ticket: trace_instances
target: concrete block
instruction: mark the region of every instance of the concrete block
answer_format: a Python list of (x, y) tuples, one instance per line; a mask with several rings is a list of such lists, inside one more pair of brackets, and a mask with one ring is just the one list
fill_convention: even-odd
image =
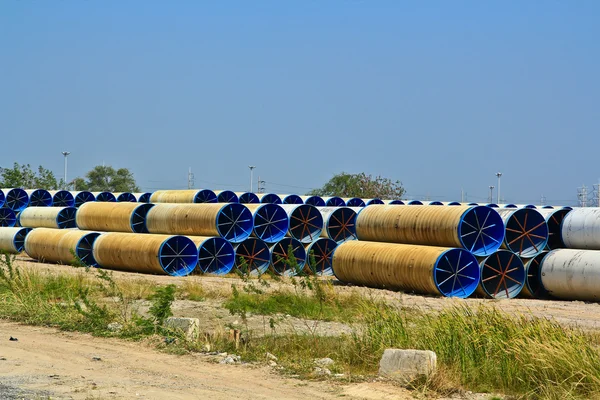
[(427, 377), (433, 373), (436, 369), (437, 357), (433, 351), (396, 349), (386, 349), (380, 361), (379, 375), (391, 378), (406, 383), (423, 376)]
[(187, 340), (193, 341), (198, 339), (199, 333), (199, 319), (195, 318), (170, 317), (165, 320), (165, 327), (170, 329), (182, 331), (185, 336)]

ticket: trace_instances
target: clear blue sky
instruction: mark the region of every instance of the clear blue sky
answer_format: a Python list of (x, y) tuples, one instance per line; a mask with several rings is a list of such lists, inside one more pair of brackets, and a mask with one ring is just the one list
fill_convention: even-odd
[(255, 173), (267, 182), (267, 190), (281, 193), (302, 192), (321, 185), (337, 172), (363, 172), (402, 180), (411, 198), (459, 199), (462, 187), (472, 200), (485, 200), (498, 170), (503, 172), (501, 194), (510, 202), (538, 202), (543, 193), (549, 203), (574, 203), (578, 186), (597, 183), (600, 173), (600, 1), (213, 1), (2, 1), (0, 5), (0, 166), (10, 166), (14, 161), (46, 166), (62, 177), (63, 150), (69, 150), (69, 176), (81, 175), (101, 163), (132, 169), (142, 189), (186, 188), (188, 166), (193, 168), (197, 187), (249, 189), (249, 163), (257, 166)]

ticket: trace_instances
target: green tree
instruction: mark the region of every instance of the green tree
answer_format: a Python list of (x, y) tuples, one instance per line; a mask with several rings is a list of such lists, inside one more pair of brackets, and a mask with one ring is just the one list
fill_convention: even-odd
[(334, 175), (331, 179), (320, 188), (307, 193), (310, 195), (327, 196), (354, 197), (368, 198), (401, 199), (405, 192), (401, 182), (397, 180), (393, 181), (390, 179), (379, 176), (374, 177), (364, 173), (354, 174), (342, 173)]
[(74, 179), (74, 186), (78, 190), (102, 191), (121, 192), (140, 192), (132, 172), (125, 168), (114, 169), (112, 166), (99, 166), (101, 165), (95, 167), (86, 174), (86, 179), (85, 180), (79, 177)]
[(41, 166), (38, 167), (37, 173), (32, 170), (30, 164), (20, 164), (15, 162), (12, 168), (0, 168), (0, 187), (8, 188), (11, 187), (17, 187), (30, 189), (37, 188), (52, 190), (56, 189), (59, 187), (57, 180), (52, 171), (46, 169)]

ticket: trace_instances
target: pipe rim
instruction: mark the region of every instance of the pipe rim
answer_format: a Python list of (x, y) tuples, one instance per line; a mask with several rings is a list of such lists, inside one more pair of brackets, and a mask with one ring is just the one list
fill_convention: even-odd
[(50, 207), (53, 203), (53, 199), (51, 194), (47, 190), (41, 189), (36, 189), (31, 193), (30, 198), (30, 205), (35, 206)]
[(251, 237), (238, 245), (235, 251), (235, 263), (236, 269), (242, 272), (240, 258), (245, 260), (248, 270), (246, 272), (252, 276), (256, 276), (264, 274), (268, 269), (270, 265), (270, 251), (268, 245), (263, 241), (257, 238), (253, 238)]
[(221, 208), (217, 214), (216, 223), (219, 235), (232, 243), (240, 243), (249, 237), (253, 229), (253, 216), (249, 209), (243, 205), (238, 203), (228, 203)]
[(31, 232), (32, 228), (22, 228), (18, 230), (13, 239), (13, 243), (15, 250), (19, 253), (20, 253), (24, 250), (25, 240), (28, 233)]
[(265, 204), (282, 204), (282, 200), (281, 199), (277, 194), (271, 193), (267, 193), (260, 199), (260, 203)]
[(542, 209), (554, 209), (554, 207), (550, 205), (546, 205), (542, 206)]
[(138, 202), (145, 203), (150, 203), (150, 201), (152, 194), (151, 192), (145, 192), (139, 197)]
[(549, 215), (546, 220), (548, 227), (548, 239), (546, 247), (551, 250), (562, 248), (566, 248), (562, 235), (562, 222), (566, 216), (571, 210), (563, 209), (557, 209)]
[(365, 207), (366, 205), (364, 201), (360, 198), (356, 197), (352, 197), (354, 198), (350, 198), (346, 203), (347, 206), (350, 207)]
[(149, 233), (146, 223), (146, 218), (148, 213), (153, 206), (154, 208), (154, 204), (144, 203), (134, 209), (131, 215), (130, 220), (130, 224), (131, 228), (134, 233)]
[(313, 205), (304, 204), (296, 207), (292, 212), (289, 221), (289, 232), (292, 237), (303, 243), (309, 243), (320, 237), (323, 227), (323, 218), (321, 212)]
[[(334, 240), (327, 238), (320, 238), (310, 244), (306, 250), (308, 261), (308, 263), (312, 273), (318, 276), (334, 276), (332, 263), (333, 254), (338, 244)], [(312, 257), (310, 256), (312, 251)]]
[(0, 208), (0, 227), (14, 227), (17, 221), (17, 217), (16, 214), (12, 209), (8, 208)]
[(235, 258), (233, 246), (225, 239), (218, 237), (214, 237), (206, 240), (198, 246), (198, 263), (197, 267), (202, 273), (220, 275), (224, 275), (228, 273), (233, 269)]
[(5, 202), (5, 195), (3, 191), (1, 189), (0, 192), (0, 207), (3, 207)]
[(295, 194), (290, 194), (283, 198), (283, 204), (304, 204), (304, 202), (300, 196)]
[(535, 205), (531, 204), (527, 204), (522, 207), (524, 208), (533, 209), (537, 209), (537, 207)]
[(222, 190), (217, 196), (217, 202), (222, 203), (239, 203), (239, 199), (235, 192), (228, 190)]
[(543, 251), (547, 244), (548, 238), (548, 226), (545, 219), (540, 213), (535, 210), (526, 208), (520, 208), (512, 212), (508, 217), (506, 223), (506, 232), (504, 242), (507, 248), (521, 257), (531, 258)]
[(288, 254), (288, 247), (292, 245), (292, 250), (297, 262), (298, 268), (301, 272), (303, 270), (306, 263), (306, 251), (303, 245), (297, 240), (293, 238), (286, 237), (275, 244), (271, 250), (271, 264), (275, 273), (278, 275), (287, 277), (296, 276), (299, 271), (293, 271), (287, 268), (286, 264), (281, 260), (287, 258)]
[(527, 263), (526, 268), (526, 277), (525, 284), (530, 294), (535, 298), (539, 298), (547, 296), (548, 293), (543, 286), (541, 278), (541, 267), (543, 260), (550, 252), (542, 252), (534, 257)]
[(117, 198), (117, 202), (137, 202), (137, 200), (133, 193), (127, 192), (122, 192)]
[(408, 202), (407, 205), (423, 205), (423, 203), (421, 201), (417, 200), (412, 200)]
[(256, 204), (260, 203), (260, 200), (257, 195), (251, 192), (246, 192), (239, 196), (239, 202), (242, 204)]
[(98, 264), (96, 260), (93, 255), (93, 245), (95, 241), (101, 234), (97, 232), (90, 232), (81, 237), (81, 238), (76, 245), (75, 252), (78, 258), (85, 266), (92, 267), (98, 267)]
[(193, 241), (185, 236), (177, 235), (164, 240), (158, 251), (158, 260), (164, 272), (171, 276), (187, 276), (194, 270), (198, 262), (198, 251)]
[(29, 197), (26, 192), (22, 189), (18, 188), (14, 188), (9, 191), (6, 195), (6, 199), (5, 201), (7, 206), (14, 211), (21, 211), (27, 207), (29, 203)]
[(481, 269), (481, 273), (480, 284), (482, 289), (487, 296), (494, 299), (508, 299), (516, 297), (524, 287), (526, 279), (526, 274), (524, 265), (521, 259), (517, 255), (510, 251), (504, 250), (500, 250), (495, 253), (485, 258), (480, 265)]
[(517, 205), (510, 203), (508, 204), (506, 204), (502, 207), (505, 208), (518, 208)]
[(338, 243), (338, 244), (348, 240), (357, 240), (356, 231), (356, 223), (357, 213), (353, 210), (349, 208), (339, 208), (330, 215), (326, 225), (327, 234), (330, 238)]
[(116, 202), (116, 198), (115, 197), (111, 192), (105, 191), (104, 192), (100, 192), (96, 197), (96, 201), (101, 202)]
[(59, 190), (54, 194), (53, 199), (53, 206), (60, 207), (73, 207), (75, 204), (75, 199), (73, 195), (68, 191), (64, 190)]
[(278, 205), (267, 203), (268, 204), (263, 204), (257, 208), (253, 215), (253, 230), (255, 235), (262, 240), (268, 243), (274, 243), (284, 238), (290, 226), (290, 220), (285, 210)]
[(75, 195), (74, 201), (74, 205), (75, 207), (79, 207), (83, 204), (87, 202), (91, 202), (96, 201), (95, 197), (91, 192), (87, 191), (81, 191)]
[(309, 196), (304, 202), (304, 204), (309, 205), (320, 207), (322, 207), (326, 206), (326, 203), (322, 197), (318, 196)]
[(440, 201), (432, 201), (427, 204), (429, 205), (434, 205), (441, 206), (444, 204)]
[(202, 189), (197, 192), (194, 197), (194, 203), (217, 203), (217, 197), (213, 190), (206, 189)]
[(386, 204), (379, 198), (372, 198), (374, 199), (370, 199), (369, 201), (365, 203), (366, 206), (371, 205), (379, 205)]
[(458, 228), (459, 237), (462, 247), (468, 250), (476, 256), (486, 256), (491, 254), (497, 250), (501, 246), (505, 234), (505, 230), (503, 221), (499, 214), (493, 209), (485, 206), (474, 206), (465, 211), (461, 217)]
[(448, 206), (459, 206), (462, 204), (459, 202), (454, 201), (449, 203), (448, 202)]
[(441, 295), (447, 297), (467, 298), (475, 291), (478, 285), (480, 277), (480, 270), (477, 260), (473, 254), (466, 250), (462, 249), (450, 249), (443, 252), (437, 259), (434, 265), (433, 272), (433, 277), (435, 285)]
[(499, 208), (498, 204), (494, 203), (489, 203), (485, 205), (488, 207), (493, 208)]
[(58, 229), (63, 229), (76, 228), (76, 215), (77, 209), (74, 207), (65, 207), (59, 211), (56, 217), (56, 221)]
[(331, 207), (341, 207), (346, 206), (346, 203), (341, 197), (335, 196), (328, 198), (326, 202), (326, 206)]

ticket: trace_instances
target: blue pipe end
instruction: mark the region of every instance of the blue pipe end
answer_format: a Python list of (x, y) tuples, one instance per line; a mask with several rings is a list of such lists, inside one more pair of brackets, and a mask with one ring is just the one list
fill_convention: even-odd
[(327, 206), (325, 201), (322, 197), (318, 196), (309, 196), (304, 202), (304, 204), (321, 207)]
[(504, 208), (518, 208), (517, 205), (513, 204), (508, 204), (504, 205)]
[(495, 299), (507, 299), (516, 297), (521, 291), (525, 284), (526, 278), (525, 268), (523, 262), (517, 255), (510, 251), (504, 250), (500, 250), (495, 253), (485, 258), (480, 265), (481, 271), (480, 287), (488, 297)]
[(326, 199), (326, 206), (331, 207), (341, 207), (346, 206), (346, 202), (340, 197), (334, 196)]
[(246, 192), (239, 196), (239, 202), (242, 204), (256, 204), (260, 203), (260, 200), (256, 194), (251, 192)]
[(498, 208), (500, 207), (496, 204), (494, 203), (490, 203), (485, 205), (488, 207), (494, 208)]
[(216, 223), (220, 236), (233, 243), (240, 243), (249, 237), (253, 229), (253, 216), (249, 209), (243, 205), (238, 203), (229, 203), (224, 205), (218, 213)]
[(350, 208), (344, 207), (340, 207), (331, 214), (325, 223), (325, 227), (328, 237), (338, 243), (338, 244), (348, 240), (357, 240), (356, 231), (356, 221), (357, 213)]
[(147, 215), (150, 210), (155, 204), (148, 203), (144, 203), (139, 206), (135, 208), (130, 218), (130, 225), (134, 233), (149, 233), (146, 224), (146, 219)]
[(198, 191), (195, 195), (194, 199), (194, 203), (217, 203), (217, 197), (215, 193), (211, 190), (207, 189), (203, 189)]
[(0, 192), (0, 208), (4, 206), (5, 202), (6, 198), (5, 200), (5, 195), (3, 191), (1, 189)]
[(554, 209), (554, 207), (549, 205), (546, 205), (541, 208), (543, 209)]
[(291, 194), (286, 196), (282, 199), (283, 203), (284, 204), (304, 204), (304, 203), (303, 199), (299, 196), (295, 194)]
[(263, 204), (256, 209), (253, 216), (254, 234), (262, 240), (268, 243), (274, 243), (284, 238), (289, 228), (290, 223), (289, 218), (285, 210), (277, 204)]
[(408, 202), (408, 205), (422, 205), (424, 204), (420, 201), (416, 200), (413, 200)]
[(228, 273), (233, 269), (235, 258), (234, 250), (232, 245), (224, 239), (219, 237), (215, 237), (206, 240), (198, 246), (198, 263), (197, 268), (203, 273), (207, 274), (224, 275)]
[(65, 229), (76, 228), (76, 215), (77, 209), (74, 207), (65, 207), (58, 212), (56, 219), (57, 225), (59, 229)]
[(267, 204), (265, 203), (274, 204), (282, 204), (282, 200), (281, 199), (277, 194), (272, 193), (268, 193), (264, 195), (263, 195), (260, 201), (260, 203)]
[(91, 202), (96, 201), (94, 194), (88, 191), (80, 191), (75, 195), (74, 200), (74, 205), (75, 207), (79, 207), (83, 204), (87, 202)]
[(427, 204), (429, 205), (441, 205), (439, 206), (443, 205), (443, 203), (439, 201), (432, 201)]
[(306, 204), (295, 207), (291, 214), (289, 222), (289, 232), (292, 237), (303, 243), (310, 243), (320, 237), (323, 227), (323, 218), (321, 212), (314, 206)]
[(297, 275), (299, 271), (292, 268), (284, 261), (288, 259), (288, 253), (291, 247), (292, 252), (296, 260), (297, 268), (301, 271), (303, 270), (306, 263), (306, 252), (304, 246), (297, 240), (289, 237), (283, 239), (275, 244), (271, 249), (271, 264), (275, 273), (281, 276), (288, 276), (288, 277)]
[(448, 203), (448, 206), (459, 206), (462, 204), (459, 202), (453, 201), (455, 202), (452, 202)]
[(16, 212), (21, 211), (26, 208), (29, 204), (29, 197), (27, 193), (23, 189), (15, 188), (8, 191), (6, 195), (5, 205), (9, 208)]
[(110, 192), (104, 191), (105, 192), (100, 192), (96, 197), (96, 201), (101, 202), (115, 202), (117, 201), (115, 196)]
[(30, 206), (45, 207), (50, 207), (53, 203), (53, 199), (51, 194), (47, 190), (41, 189), (37, 189), (32, 192), (30, 196), (30, 200), (29, 204)]
[[(270, 263), (270, 250), (267, 244), (263, 241), (257, 238), (250, 237), (238, 245), (235, 251), (235, 265), (238, 270), (243, 273), (247, 273), (253, 276), (258, 276), (264, 274), (268, 270)], [(243, 270), (243, 264), (245, 264), (246, 271)]]
[(239, 199), (235, 192), (228, 190), (222, 190), (217, 196), (217, 202), (222, 203), (239, 203)]
[(73, 195), (69, 191), (63, 190), (59, 190), (54, 194), (53, 199), (53, 206), (58, 207), (71, 207), (75, 206), (75, 199)]
[(561, 248), (565, 248), (566, 246), (563, 240), (562, 233), (562, 221), (570, 211), (566, 209), (557, 209), (550, 215), (546, 217), (546, 220), (548, 228), (548, 237), (547, 248), (551, 250)]
[(334, 251), (338, 244), (334, 240), (327, 238), (319, 238), (307, 247), (306, 252), (309, 266), (312, 273), (318, 276), (333, 276), (332, 260)]
[(152, 194), (151, 192), (146, 192), (142, 194), (141, 194), (137, 200), (138, 202), (143, 203), (150, 203), (150, 201)]
[(18, 230), (18, 231), (15, 235), (13, 240), (13, 244), (15, 248), (19, 253), (23, 251), (24, 249), (25, 240), (28, 233), (31, 232), (32, 228), (22, 228)]
[(158, 252), (158, 256), (159, 262), (164, 272), (171, 276), (187, 276), (194, 270), (198, 262), (198, 250), (194, 242), (187, 237), (177, 235), (166, 239), (161, 245)]
[(403, 201), (399, 200), (392, 200), (390, 201), (389, 201), (388, 205), (405, 205), (405, 203)]
[(531, 204), (527, 204), (523, 206), (523, 208), (534, 209), (538, 208), (535, 205)]
[(134, 193), (127, 192), (123, 192), (116, 198), (117, 202), (137, 202), (136, 196), (132, 194)]
[(93, 245), (95, 241), (101, 234), (97, 232), (90, 232), (82, 237), (76, 245), (75, 252), (78, 258), (85, 266), (90, 267), (98, 267), (98, 264), (96, 260), (93, 255)]
[(356, 197), (352, 198), (350, 198), (346, 203), (348, 207), (365, 207), (366, 205), (364, 201), (360, 198)]
[(477, 256), (486, 256), (495, 252), (501, 245), (505, 233), (504, 224), (501, 217), (494, 209), (484, 206), (475, 206), (470, 208), (463, 214), (459, 223), (458, 234), (463, 247), (472, 253)]
[(534, 298), (543, 298), (548, 296), (548, 293), (543, 286), (541, 279), (541, 268), (543, 260), (549, 253), (540, 253), (533, 258), (528, 264), (526, 268), (526, 277), (525, 284), (528, 290)]
[(436, 261), (433, 271), (433, 278), (436, 286), (439, 292), (442, 296), (449, 297), (468, 298), (476, 289), (480, 279), (480, 269), (477, 260), (473, 254), (466, 250), (462, 249), (449, 249), (440, 255)]
[(504, 240), (505, 246), (511, 251), (521, 257), (530, 258), (535, 256), (544, 250), (548, 241), (548, 226), (545, 219), (540, 213), (535, 210), (527, 208), (521, 208), (514, 211), (509, 217), (506, 222), (506, 232)]

